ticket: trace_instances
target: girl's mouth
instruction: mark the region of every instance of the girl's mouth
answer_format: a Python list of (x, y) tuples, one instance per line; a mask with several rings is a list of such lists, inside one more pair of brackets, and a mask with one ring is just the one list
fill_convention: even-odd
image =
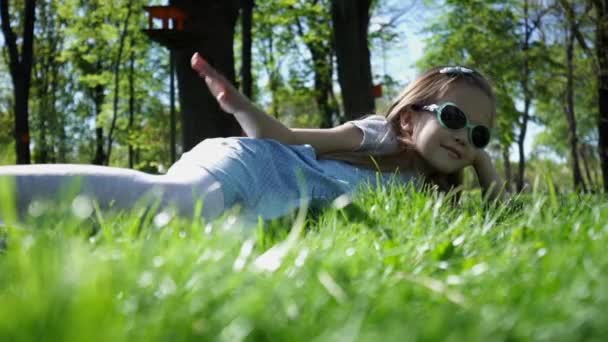
[(456, 159), (460, 159), (461, 157), (461, 156), (460, 152), (453, 148), (445, 145), (439, 145), (450, 152), (450, 155)]

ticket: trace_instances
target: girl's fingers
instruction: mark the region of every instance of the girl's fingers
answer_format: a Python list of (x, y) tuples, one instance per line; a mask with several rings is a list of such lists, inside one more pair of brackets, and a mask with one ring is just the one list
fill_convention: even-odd
[(214, 69), (200, 54), (196, 53), (191, 57), (191, 65), (193, 69), (199, 73), (199, 75), (217, 78), (221, 77), (221, 74)]
[(199, 74), (199, 76), (203, 77), (207, 80), (208, 78), (212, 79), (214, 83), (218, 83), (223, 85), (223, 86), (227, 87), (231, 85), (229, 81), (220, 73), (214, 68), (203, 58), (196, 52), (191, 59), (191, 65), (194, 70)]
[(191, 58), (192, 68), (203, 78), (213, 96), (216, 98), (223, 110), (232, 113), (234, 110), (233, 106), (239, 95), (238, 90), (219, 72), (212, 67), (200, 54), (196, 53)]
[(218, 80), (223, 79), (223, 76), (216, 70), (199, 54), (195, 53), (191, 60), (191, 67), (202, 77), (210, 77)]
[(220, 104), (224, 104), (222, 103), (225, 102), (226, 98), (226, 93), (224, 92), (220, 92), (217, 96), (217, 98), (216, 96), (218, 102), (220, 102)]
[(205, 66), (206, 62), (198, 53), (196, 53), (192, 56), (191, 61), (191, 67), (200, 74), (206, 74)]
[(215, 97), (216, 96), (221, 92), (224, 92), (225, 90), (225, 86), (224, 88), (221, 84), (209, 77), (205, 77), (205, 81), (209, 89)]

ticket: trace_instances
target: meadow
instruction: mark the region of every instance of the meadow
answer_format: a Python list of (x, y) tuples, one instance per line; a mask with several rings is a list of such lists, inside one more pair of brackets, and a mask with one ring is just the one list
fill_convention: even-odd
[(602, 194), (562, 194), (535, 190), (498, 205), (482, 205), (479, 192), (465, 192), (458, 205), (441, 194), (415, 191), (412, 187), (393, 185), (376, 189), (366, 188), (355, 198), (342, 198), (323, 210), (307, 210), (306, 205), (295, 215), (245, 228), (239, 225), (234, 211), (213, 222), (186, 219), (144, 208), (119, 213), (101, 212), (83, 198), (51, 204), (38, 203), (30, 208), (30, 216), (24, 221), (16, 221), (9, 191), (0, 191), (0, 209), (4, 222), (0, 228), (0, 341), (59, 341), (202, 340), (237, 341), (243, 340), (306, 341), (503, 340), (605, 340), (608, 336), (608, 202)]

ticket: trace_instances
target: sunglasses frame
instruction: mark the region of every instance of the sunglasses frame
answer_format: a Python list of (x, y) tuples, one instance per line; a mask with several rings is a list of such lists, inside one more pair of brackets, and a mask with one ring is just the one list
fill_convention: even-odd
[[(433, 104), (425, 106), (422, 108), (428, 111), (435, 113), (437, 119), (441, 126), (447, 129), (454, 130), (459, 130), (457, 129), (451, 128), (446, 125), (441, 118), (441, 114), (444, 108), (448, 106), (453, 106), (462, 112), (465, 118), (465, 126), (458, 129), (462, 129), (464, 128), (468, 129), (468, 135), (469, 141), (475, 148), (482, 149), (488, 145), (491, 138), (491, 132), (490, 128), (484, 125), (475, 125), (470, 123), (467, 114), (455, 104), (452, 102), (446, 102), (439, 104)], [(476, 146), (473, 141), (472, 132), (477, 127), (485, 127), (488, 133), (488, 142), (484, 145), (480, 147)]]

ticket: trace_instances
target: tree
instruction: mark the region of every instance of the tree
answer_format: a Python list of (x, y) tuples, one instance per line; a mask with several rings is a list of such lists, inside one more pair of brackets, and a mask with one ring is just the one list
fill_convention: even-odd
[[(291, 22), (287, 15), (288, 11), (283, 3), (276, 1), (263, 1), (257, 3), (253, 15), (253, 25), (252, 27), (254, 39), (253, 44), (257, 53), (257, 58), (253, 61), (256, 68), (261, 70), (266, 76), (268, 80), (268, 89), (270, 93), (270, 103), (268, 112), (276, 117), (282, 112), (280, 91), (284, 86), (284, 82), (281, 73), (281, 68), (288, 59), (291, 51), (297, 50), (297, 45), (293, 33), (290, 29)], [(252, 94), (252, 98), (255, 98), (257, 94)]]
[(243, 93), (249, 98), (252, 98), (252, 92), (253, 86), (251, 70), (252, 64), (251, 62), (252, 58), (252, 27), (253, 9), (255, 5), (255, 0), (243, 0), (242, 9), (242, 52), (241, 75), (241, 84)]
[(545, 62), (539, 58), (538, 48), (542, 49), (542, 44), (538, 44), (533, 37), (535, 33), (539, 28), (542, 22), (543, 17), (549, 12), (550, 8), (546, 7), (539, 3), (534, 3), (529, 0), (523, 0), (523, 12), (520, 17), (522, 21), (519, 26), (521, 27), (520, 37), (521, 41), (521, 71), (519, 80), (524, 108), (521, 116), (518, 121), (519, 133), (517, 136), (517, 140), (519, 159), (517, 180), (516, 185), (518, 191), (522, 191), (524, 186), (525, 172), (525, 146), (524, 144), (531, 115), (532, 102), (534, 98), (534, 73), (540, 66), (538, 61)]
[(596, 13), (596, 51), (598, 63), (598, 77), (599, 81), (598, 88), (599, 110), (598, 125), (599, 137), (598, 148), (600, 156), (603, 178), (604, 192), (608, 192), (608, 0), (595, 0), (594, 2)]
[[(569, 139), (573, 176), (574, 187), (578, 190), (586, 191), (586, 187), (582, 175), (579, 162), (579, 154), (577, 128), (574, 100), (574, 81), (575, 57), (574, 53), (575, 33), (579, 24), (572, 16), (567, 16), (566, 21), (566, 25), (564, 34), (566, 39), (565, 45), (566, 53), (566, 76), (567, 80), (565, 94), (566, 92), (566, 102), (564, 108), (569, 128)], [(561, 0), (563, 4), (567, 0)]]
[(234, 53), (233, 48), (235, 24), (239, 14), (240, 6), (239, 0), (213, 0), (205, 1), (171, 0), (170, 4), (178, 7), (185, 11), (188, 15), (184, 30), (184, 47), (176, 50), (175, 54), (181, 112), (183, 146), (184, 150), (189, 150), (205, 138), (218, 137), (237, 136), (241, 134), (241, 129), (234, 117), (223, 112), (215, 99), (208, 90), (204, 82), (190, 67), (190, 60), (194, 52), (199, 52), (217, 69), (222, 72), (227, 79), (234, 82), (235, 78)]
[(36, 4), (35, 0), (25, 0), (25, 9), (22, 17), (23, 23), (23, 33), (21, 51), (20, 53), (17, 44), (17, 37), (11, 25), (11, 16), (9, 12), (10, 4), (10, 0), (2, 0), (0, 3), (0, 17), (2, 21), (2, 30), (7, 48), (9, 53), (9, 68), (13, 83), (15, 126), (14, 132), (17, 162), (19, 164), (26, 164), (30, 163), (30, 153), (29, 144), (30, 140), (29, 123), (29, 110), (28, 103), (29, 99), (32, 67), (33, 49), (33, 36), (35, 17), (35, 10)]
[(123, 51), (125, 47), (132, 10), (133, 0), (128, 0), (127, 5), (127, 12), (122, 24), (122, 30), (120, 33), (118, 47), (118, 51), (114, 59), (112, 68), (114, 76), (114, 89), (113, 102), (112, 117), (107, 139), (107, 148), (106, 163), (109, 163), (112, 151), (113, 137), (114, 131), (116, 127), (116, 122), (118, 115), (120, 80), (120, 68), (122, 60)]
[(333, 62), (334, 48), (331, 37), (331, 26), (327, 24), (329, 20), (328, 3), (324, 0), (309, 0), (307, 1), (300, 1), (290, 9), (294, 29), (309, 51), (311, 56), (312, 69), (314, 73), (314, 88), (315, 100), (322, 117), (321, 123), (321, 127), (326, 128), (332, 127), (335, 114), (337, 111), (332, 104), (333, 92), (332, 82), (333, 70)]
[(39, 15), (34, 29), (35, 31), (33, 69), (29, 107), (33, 141), (32, 158), (35, 163), (57, 162), (59, 152), (65, 149), (65, 142), (58, 138), (66, 135), (59, 131), (64, 131), (64, 127), (60, 122), (56, 104), (57, 95), (61, 86), (65, 83), (60, 74), (62, 65), (56, 62), (63, 44), (63, 36), (61, 32), (62, 24), (57, 15), (55, 1), (38, 2), (37, 10)]
[[(598, 150), (602, 172), (604, 192), (608, 192), (608, 0), (587, 0), (586, 3), (595, 13), (593, 20), (595, 24), (595, 34), (594, 51), (589, 45), (586, 38), (577, 26), (572, 27), (573, 33), (582, 49), (586, 52), (587, 57), (593, 61), (598, 82), (598, 113), (597, 124), (599, 138), (598, 141)], [(563, 7), (571, 23), (575, 21), (575, 12), (569, 2), (560, 0), (560, 3)]]
[[(112, 80), (112, 67), (116, 52), (116, 46), (113, 39), (117, 36), (116, 32), (123, 18), (117, 18), (124, 9), (120, 7), (116, 8), (112, 4), (97, 0), (83, 2), (73, 1), (61, 1), (58, 11), (68, 27), (67, 33), (70, 37), (70, 43), (62, 53), (62, 60), (69, 61), (72, 65), (77, 84), (78, 90), (86, 95), (81, 104), (83, 120), (88, 119), (92, 111), (95, 121), (94, 154), (91, 159), (92, 164), (102, 165), (109, 163), (107, 151), (104, 147), (106, 141), (104, 132), (107, 115), (104, 115), (104, 106)], [(83, 12), (84, 16), (73, 16), (78, 12)]]
[(359, 117), (364, 114), (372, 113), (375, 108), (372, 92), (372, 77), (370, 59), (370, 52), (368, 46), (368, 30), (370, 15), (371, 0), (331, 0), (331, 12), (333, 28), (333, 39), (336, 52), (338, 67), (338, 78), (342, 92), (344, 113), (347, 120)]
[[(253, 62), (257, 70), (261, 70), (258, 79), (265, 80), (269, 94), (269, 112), (273, 115), (280, 116), (285, 123), (302, 127), (331, 127), (337, 118), (338, 107), (333, 90), (333, 47), (331, 35), (329, 4), (327, 0), (304, 1), (300, 0), (276, 0), (258, 2), (255, 9), (253, 26), (255, 39), (254, 44), (256, 55)], [(264, 84), (259, 89), (265, 89)]]

